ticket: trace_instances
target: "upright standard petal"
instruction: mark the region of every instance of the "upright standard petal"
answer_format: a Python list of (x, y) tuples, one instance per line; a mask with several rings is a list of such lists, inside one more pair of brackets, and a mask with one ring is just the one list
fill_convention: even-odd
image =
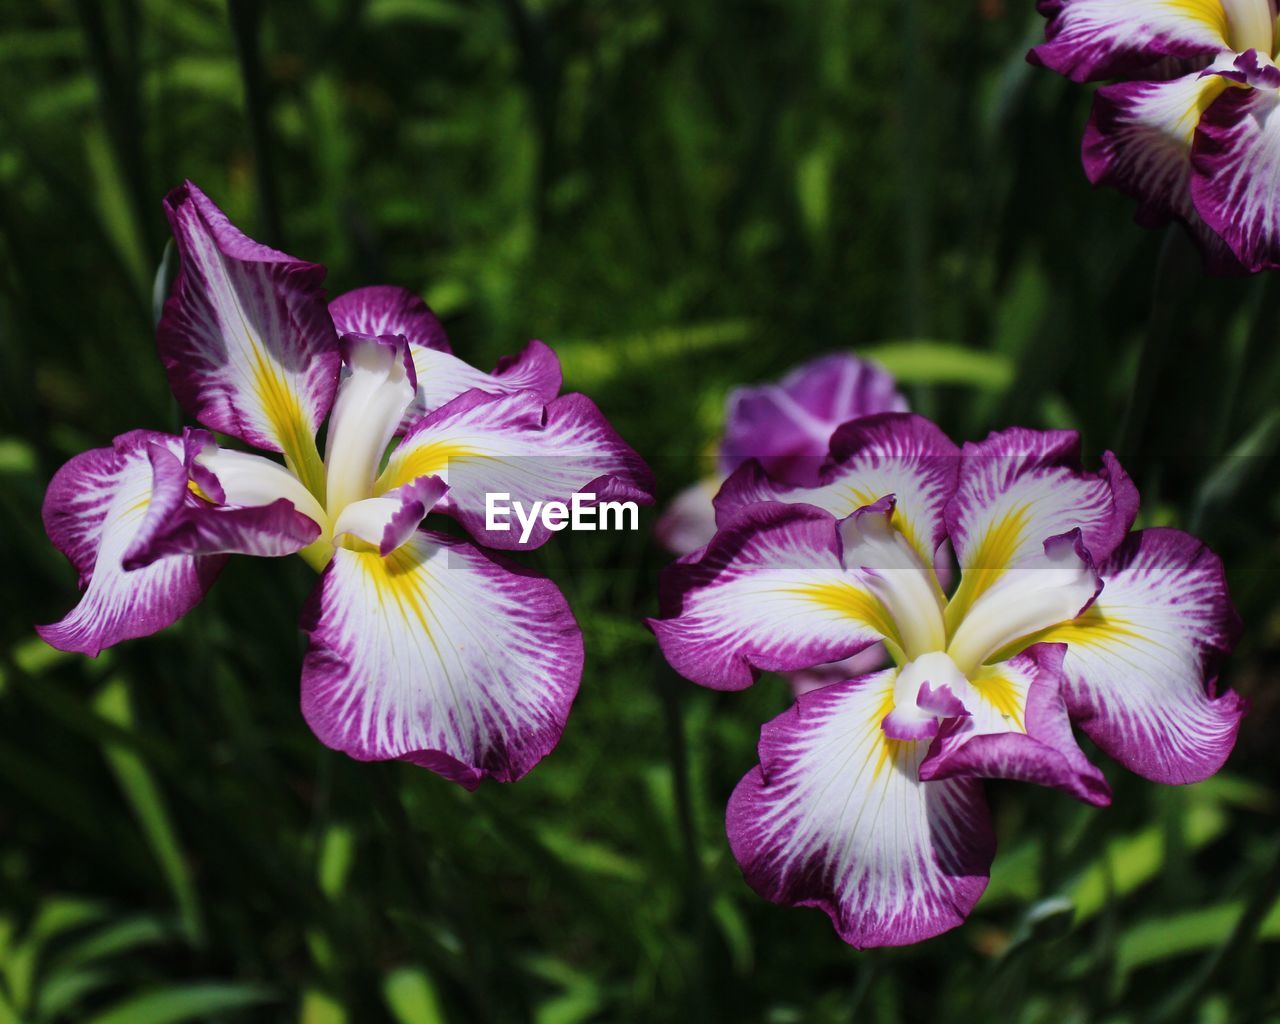
[(906, 411), (907, 405), (892, 376), (876, 365), (841, 352), (807, 362), (789, 373), (778, 383), (736, 389), (729, 397), (724, 437), (721, 446), (721, 464), (726, 475), (751, 457), (758, 460), (769, 475), (791, 484), (816, 484), (834, 430), (850, 420), (877, 413)]
[(846, 658), (897, 632), (883, 606), (861, 579), (844, 569), (837, 521), (828, 513), (811, 506), (770, 503), (749, 506), (720, 530), (699, 561), (681, 561), (664, 569), (661, 584), (661, 619), (648, 620), (670, 665), (687, 678), (714, 689), (737, 690), (751, 686), (759, 670), (782, 671), (804, 669)]
[(416, 397), (401, 425), (401, 433), (427, 414), (472, 389), (491, 394), (506, 394), (524, 390), (533, 391), (545, 404), (557, 396), (562, 380), (559, 362), (553, 351), (540, 341), (531, 341), (519, 355), (501, 359), (492, 374), (485, 373), (453, 356), (442, 325), (424, 301), (408, 290), (391, 286), (371, 286), (346, 293), (330, 303), (330, 312), (340, 333), (405, 337), (413, 357), (418, 384)]
[(1139, 502), (1136, 489), (1115, 458), (1107, 452), (1101, 470), (1087, 473), (1080, 468), (1079, 437), (1074, 431), (1039, 431), (1014, 428), (991, 434), (984, 442), (965, 444), (957, 490), (946, 511), (948, 532), (962, 571), (961, 582), (948, 607), (948, 626), (954, 629), (976, 600), (1012, 569), (1034, 566), (1044, 558), (1046, 541), (1080, 528), (1084, 547), (1095, 563), (1107, 558), (1122, 540), (1135, 519)]
[(177, 398), (207, 427), (231, 434), (255, 446), (284, 453), (293, 461), (313, 467), (314, 437), (333, 401), (339, 370), (338, 340), (326, 307), (322, 285), (325, 269), (259, 244), (244, 236), (197, 187), (189, 182), (171, 192), (164, 203), (181, 259), (179, 273), (158, 328), (158, 349)]
[(1227, 48), (1230, 28), (1226, 12), (1219, 0), (1039, 0), (1038, 9), (1047, 18), (1046, 41), (1030, 50), (1028, 61), (1052, 69), (1079, 82), (1127, 76), (1167, 57), (1186, 59), (1210, 57)]
[(359, 760), (402, 759), (417, 763), (471, 789), (485, 776), (509, 782), (524, 776), (559, 740), (582, 675), (582, 636), (563, 596), (549, 580), (458, 540), (421, 530), (385, 559), (373, 551), (337, 549), (303, 615), (303, 628), (311, 640), (303, 665), (302, 710), (320, 741)]
[(1191, 783), (1214, 775), (1231, 752), (1246, 703), (1232, 692), (1217, 695), (1217, 666), (1234, 645), (1241, 625), (1229, 598), (1221, 561), (1198, 540), (1176, 529), (1155, 528), (1134, 532), (1099, 570), (1106, 583), (1096, 602), (1077, 620), (1043, 632), (1042, 640), (1068, 644), (1064, 667), (1067, 701), (1073, 718), (1104, 751), (1130, 769), (1158, 783)]
[(984, 890), (995, 844), (979, 781), (965, 778), (924, 783), (917, 777), (928, 743), (887, 739), (880, 724), (893, 706), (894, 670), (809, 692), (761, 731), (760, 764), (741, 781), (730, 799), (727, 816), (729, 842), (749, 884), (765, 898), (783, 904), (816, 907), (826, 912), (843, 940), (859, 948), (901, 945), (922, 941), (962, 923)]
[[(546, 405), (531, 391), (496, 397), (473, 390), (419, 421), (392, 453), (375, 489), (379, 494), (425, 475), (437, 475), (450, 485), (439, 509), (456, 517), (470, 534), (487, 545), (501, 549), (534, 548), (546, 542), (552, 531), (539, 519), (525, 531), (511, 511), (517, 503), (530, 512), (536, 503), (558, 502), (568, 504), (576, 493), (585, 496), (580, 504), (605, 510), (602, 503), (630, 501), (645, 505), (652, 501), (652, 474), (637, 454), (621, 439), (590, 400), (581, 395), (565, 395)], [(489, 496), (503, 495), (510, 514), (494, 518), (490, 529)]]
[(129, 638), (149, 635), (175, 622), (199, 602), (225, 562), (225, 557), (166, 557), (144, 568), (126, 572), (123, 562), (142, 530), (155, 528), (151, 507), (171, 508), (187, 494), (186, 474), (154, 473), (150, 453), (154, 447), (170, 454), (180, 468), (184, 452), (182, 439), (139, 429), (116, 438), (111, 449), (95, 449), (72, 458), (53, 476), (42, 509), (47, 534), (77, 569), (84, 592), (78, 605), (58, 623), (36, 627), (42, 638), (56, 648), (95, 656), (103, 649)]
[(1266, 88), (1228, 88), (1200, 119), (1192, 151), (1191, 194), (1198, 214), (1226, 243), (1243, 266), (1252, 272), (1280, 267), (1280, 194), (1275, 186), (1280, 174), (1280, 92), (1273, 86)]
[(944, 511), (954, 492), (960, 451), (938, 427), (922, 417), (905, 413), (889, 413), (866, 417), (844, 425), (830, 438), (831, 465), (824, 469), (813, 487), (794, 487), (772, 481), (757, 463), (747, 462), (724, 484), (716, 499), (717, 518), (722, 524), (739, 509), (758, 501), (802, 502), (824, 508), (840, 519), (891, 494), (896, 499), (895, 523), (928, 566), (932, 565), (936, 551), (946, 536)]

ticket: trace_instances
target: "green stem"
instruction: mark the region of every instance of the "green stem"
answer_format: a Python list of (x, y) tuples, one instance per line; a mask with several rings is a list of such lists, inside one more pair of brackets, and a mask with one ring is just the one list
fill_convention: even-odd
[(1157, 262), (1147, 329), (1139, 357), (1136, 379), (1120, 432), (1117, 450), (1122, 459), (1140, 454), (1152, 400), (1173, 343), (1174, 317), (1196, 269), (1197, 254), (1185, 236), (1181, 226), (1175, 224), (1168, 228), (1164, 237)]
[(244, 106), (254, 160), (255, 181), (261, 229), (268, 244), (278, 248), (284, 244), (272, 154), (267, 92), (262, 71), (260, 32), (262, 5), (255, 0), (228, 0), (228, 11), (244, 93)]

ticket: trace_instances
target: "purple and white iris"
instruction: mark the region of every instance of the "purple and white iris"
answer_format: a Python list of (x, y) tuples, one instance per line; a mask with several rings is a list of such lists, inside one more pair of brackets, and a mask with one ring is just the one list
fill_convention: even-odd
[[(659, 518), (654, 535), (668, 550), (683, 557), (691, 556), (709, 543), (716, 533), (715, 494), (731, 473), (750, 458), (755, 458), (774, 478), (795, 484), (815, 483), (828, 452), (831, 436), (842, 424), (866, 415), (908, 409), (892, 375), (876, 365), (846, 353), (832, 353), (801, 364), (776, 383), (736, 388), (726, 402), (724, 437), (718, 443), (715, 476), (700, 480), (679, 493)], [(878, 668), (888, 659), (878, 644), (849, 659), (785, 674), (797, 697), (815, 688)]]
[[(1082, 470), (1074, 432), (1010, 429), (959, 450), (933, 423), (913, 414), (888, 413), (848, 423), (832, 436), (829, 463), (809, 487), (781, 484), (749, 460), (726, 483), (716, 498), (718, 532), (702, 554), (665, 570), (662, 618), (650, 622), (670, 663), (690, 680), (721, 691), (748, 688), (760, 670), (791, 671), (844, 658), (879, 642), (892, 654), (893, 667), (811, 691), (762, 730), (759, 764), (737, 786), (728, 808), (729, 841), (750, 885), (771, 901), (822, 908), (845, 941), (859, 947), (911, 944), (961, 923), (984, 889), (995, 845), (979, 779), (999, 776), (1052, 786), (1094, 805), (1109, 802), (1109, 787), (1072, 738), (1072, 719), (1107, 753), (1146, 778), (1169, 783), (1193, 782), (1215, 773), (1231, 750), (1245, 706), (1233, 693), (1216, 693), (1217, 668), (1239, 631), (1219, 560), (1198, 540), (1173, 528), (1130, 531), (1139, 506), (1135, 486), (1109, 452), (1097, 472)], [(959, 564), (958, 582), (948, 596), (935, 568), (935, 556), (949, 543)]]
[[(47, 534), (80, 573), (81, 601), (63, 620), (37, 629), (56, 648), (94, 655), (107, 646), (166, 628), (199, 602), (232, 552), (276, 557), (299, 552), (322, 575), (301, 618), (310, 643), (302, 668), (302, 711), (321, 741), (358, 759), (407, 759), (471, 788), (483, 777), (517, 780), (558, 743), (584, 667), (581, 631), (554, 583), (479, 546), (419, 527), (429, 512), (449, 514), (488, 548), (531, 548), (548, 539), (544, 529), (522, 544), (515, 533), (485, 530), (484, 491), (496, 488), (527, 504), (589, 492), (601, 499), (651, 501), (650, 471), (584, 395), (560, 396), (560, 365), (551, 350), (537, 340), (487, 374), (453, 356), (440, 323), (421, 299), (398, 287), (365, 287), (325, 304), (323, 268), (260, 245), (243, 235), (199, 189), (188, 182), (165, 199), (182, 266), (158, 329), (158, 348), (175, 395), (208, 430), (186, 429), (181, 437), (137, 429), (64, 464), (49, 485), (43, 511)], [(211, 430), (284, 457), (284, 461), (220, 445)], [(322, 458), (316, 434), (328, 418)]]
[(1280, 266), (1280, 196), (1274, 186), (1280, 172), (1280, 71), (1275, 62), (1278, 46), (1276, 0), (1040, 0), (1039, 9), (1048, 19), (1046, 42), (1032, 49), (1028, 59), (1078, 81), (1118, 80), (1098, 90), (1083, 145), (1084, 168), (1092, 183), (1112, 185), (1139, 201), (1139, 222), (1153, 227), (1174, 217), (1186, 223), (1201, 246), (1211, 269), (1256, 271)]

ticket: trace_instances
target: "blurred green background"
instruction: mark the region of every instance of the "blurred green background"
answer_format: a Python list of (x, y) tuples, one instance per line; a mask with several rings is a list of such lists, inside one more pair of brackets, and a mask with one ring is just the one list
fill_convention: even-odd
[[(0, 497), (4, 515), (0, 706), (0, 1022), (302, 1021), (308, 1024), (515, 1021), (1221, 1022), (1280, 1021), (1279, 508), (1272, 457), (1280, 434), (1280, 283), (1203, 278), (1185, 237), (1136, 228), (1128, 200), (1087, 187), (1077, 157), (1089, 93), (1023, 62), (1043, 26), (1028, 2), (461, 0), (174, 0), (9, 0), (0, 7)], [(965, 927), (915, 948), (859, 954), (841, 944), (819, 912), (771, 907), (744, 886), (722, 833), (729, 790), (753, 763), (758, 726), (789, 701), (777, 678), (739, 695), (704, 692), (667, 671), (639, 617), (654, 612), (662, 554), (643, 533), (560, 538), (532, 560), (561, 582), (585, 629), (589, 664), (561, 747), (523, 782), (469, 793), (409, 765), (354, 763), (316, 743), (298, 713), (299, 607), (314, 577), (300, 561), (234, 560), (209, 598), (179, 626), (90, 660), (49, 651), (31, 632), (75, 601), (74, 574), (44, 538), (38, 510), (46, 481), (66, 457), (136, 426), (173, 431), (182, 423), (153, 350), (153, 285), (167, 239), (160, 198), (189, 176), (251, 234), (330, 267), (330, 292), (382, 281), (419, 289), (444, 318), (457, 352), (485, 367), (537, 335), (560, 351), (569, 388), (588, 392), (656, 469), (663, 501), (697, 474), (732, 385), (776, 376), (803, 358), (840, 347), (874, 355), (898, 374), (914, 405), (962, 440), (1014, 423), (1081, 428), (1089, 454), (1116, 447), (1144, 490), (1143, 522), (1192, 526), (1224, 556), (1247, 630), (1223, 680), (1255, 702), (1227, 771), (1201, 786), (1162, 789), (1105, 763), (1116, 801), (1102, 812), (1027, 786), (991, 785), (1000, 843), (988, 894)]]

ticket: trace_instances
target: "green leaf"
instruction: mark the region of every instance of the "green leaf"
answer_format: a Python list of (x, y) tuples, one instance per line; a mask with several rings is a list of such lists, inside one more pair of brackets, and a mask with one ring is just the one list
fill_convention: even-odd
[[(1117, 942), (1117, 969), (1122, 975), (1148, 964), (1194, 952), (1211, 949), (1218, 946), (1230, 936), (1245, 907), (1239, 900), (1217, 904), (1174, 915), (1150, 919), (1127, 929)], [(1280, 939), (1280, 900), (1278, 900), (1263, 919), (1257, 933), (1260, 938), (1271, 940)]]
[(410, 967), (401, 967), (389, 973), (384, 980), (383, 987), (384, 998), (397, 1024), (445, 1024), (446, 1018), (440, 1005), (437, 993), (429, 976), (422, 970)]
[(1007, 388), (1012, 380), (1013, 368), (1009, 359), (1002, 354), (967, 348), (951, 343), (924, 340), (893, 341), (858, 351), (858, 355), (878, 363), (905, 384), (944, 384), (968, 386), (980, 390), (999, 392)]
[(206, 1016), (255, 1006), (275, 999), (274, 992), (262, 986), (217, 982), (202, 982), (164, 987), (129, 998), (89, 1020), (84, 1024), (177, 1024), (198, 1019)]
[[(135, 751), (118, 743), (104, 741), (103, 752), (138, 820), (173, 894), (187, 939), (198, 946), (203, 941), (203, 929), (196, 889), (167, 810), (161, 791), (147, 765)], [(123, 726), (133, 725), (125, 681), (113, 677), (101, 690), (95, 702), (96, 709), (107, 720)]]

